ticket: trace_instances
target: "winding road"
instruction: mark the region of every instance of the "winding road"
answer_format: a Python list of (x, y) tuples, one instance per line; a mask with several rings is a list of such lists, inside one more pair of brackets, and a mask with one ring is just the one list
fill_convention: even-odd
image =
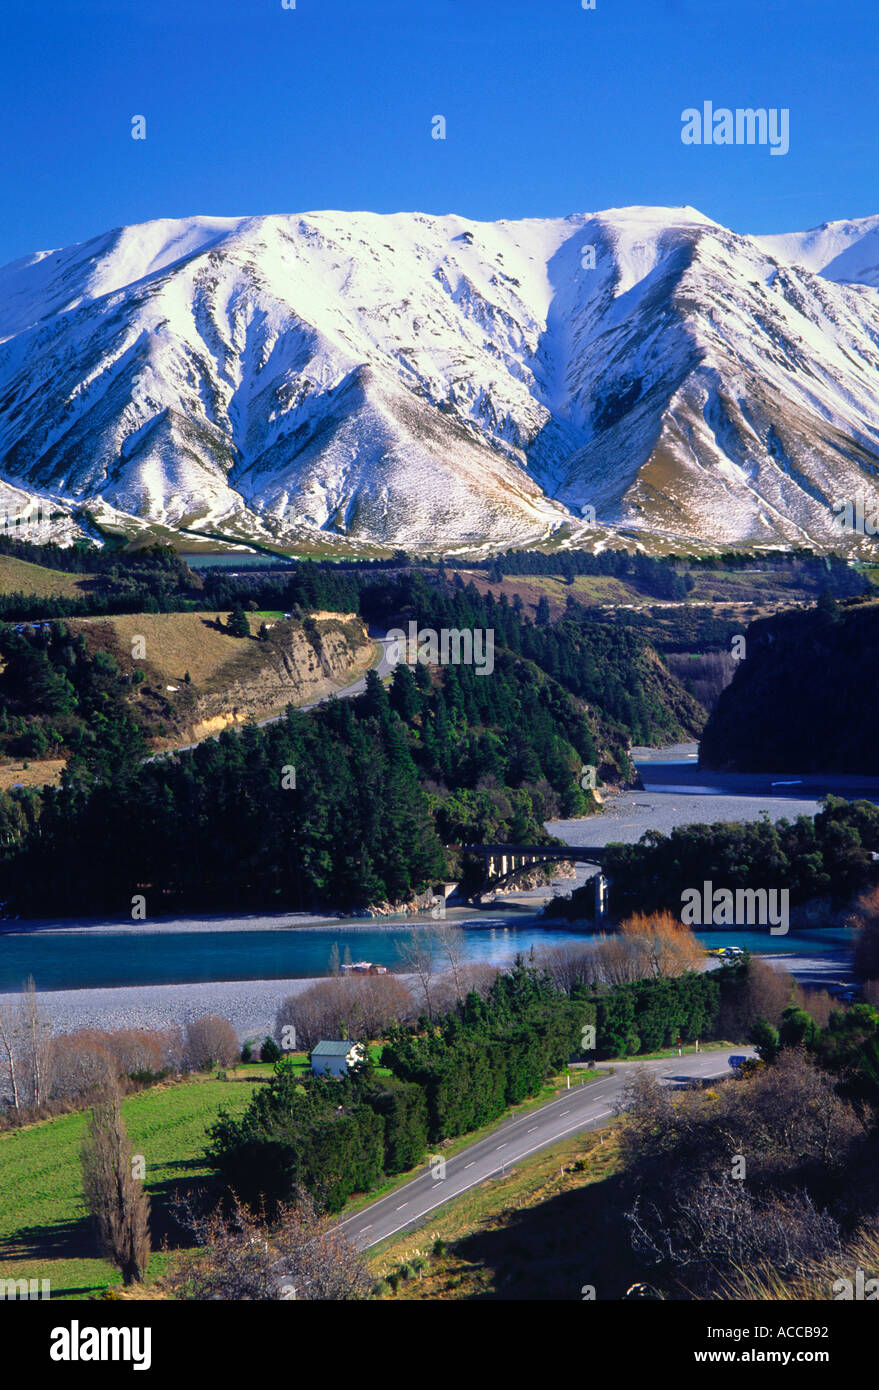
[[(729, 1052), (716, 1050), (658, 1061), (629, 1061), (613, 1063), (611, 1075), (580, 1085), (573, 1077), (571, 1088), (552, 1101), (500, 1124), (494, 1130), (439, 1165), (442, 1154), (406, 1184), (339, 1222), (337, 1227), (358, 1250), (366, 1250), (395, 1235), (420, 1225), (434, 1210), (489, 1179), (502, 1174), (510, 1166), (576, 1132), (600, 1128), (613, 1118), (630, 1075), (640, 1066), (658, 1076), (661, 1085), (682, 1086), (696, 1079), (703, 1081), (730, 1077)], [(736, 1047), (735, 1055), (756, 1056), (753, 1048)]]

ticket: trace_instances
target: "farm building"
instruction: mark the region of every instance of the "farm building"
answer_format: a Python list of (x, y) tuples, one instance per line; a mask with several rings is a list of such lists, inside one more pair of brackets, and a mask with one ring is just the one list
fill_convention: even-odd
[(365, 1060), (366, 1052), (360, 1043), (353, 1043), (349, 1040), (322, 1040), (312, 1050), (310, 1060), (313, 1074), (340, 1077), (347, 1075), (348, 1069), (358, 1061)]

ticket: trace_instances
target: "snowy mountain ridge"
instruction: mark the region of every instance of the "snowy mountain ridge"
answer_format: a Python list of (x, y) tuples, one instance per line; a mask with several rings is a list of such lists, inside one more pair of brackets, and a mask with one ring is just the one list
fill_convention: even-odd
[(85, 509), (105, 526), (186, 528), (275, 543), (444, 549), (533, 543), (557, 535), (588, 545), (616, 531), (680, 543), (833, 543), (835, 504), (854, 497), (879, 498), (879, 215), (783, 236), (748, 237), (728, 230), (692, 208), (639, 208), (484, 224), (452, 215), (329, 212), (232, 218), (197, 217), (124, 227), (68, 248), (26, 257), (0, 269), (0, 504), (13, 515), (40, 502), (59, 535), (74, 535)]

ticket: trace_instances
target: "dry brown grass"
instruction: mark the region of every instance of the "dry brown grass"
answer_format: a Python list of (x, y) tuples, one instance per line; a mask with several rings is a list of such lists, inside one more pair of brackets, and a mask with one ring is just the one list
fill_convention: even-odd
[(511, 603), (515, 594), (520, 596), (525, 608), (525, 616), (534, 617), (540, 598), (545, 596), (549, 604), (551, 616), (555, 618), (563, 614), (569, 594), (573, 596), (577, 602), (586, 606), (609, 604), (634, 604), (642, 607), (654, 601), (612, 575), (576, 575), (570, 584), (559, 578), (547, 575), (507, 576), (499, 583), (489, 582), (484, 571), (461, 570), (461, 575), (465, 583), (473, 582), (480, 594), (491, 593), (496, 600), (503, 592)]
[(47, 785), (57, 785), (66, 760), (58, 759), (38, 761), (28, 760), (27, 768), (20, 759), (0, 766), (0, 791), (7, 791), (17, 785), (36, 787)]
[[(549, 1259), (543, 1276), (549, 1275), (558, 1296), (576, 1298), (590, 1265), (590, 1231), (585, 1209), (574, 1251), (565, 1250), (559, 1239), (564, 1230), (572, 1231), (572, 1208), (601, 1202), (587, 1191), (612, 1177), (619, 1170), (619, 1151), (615, 1128), (568, 1138), (512, 1167), (506, 1174), (486, 1180), (432, 1213), (424, 1226), (386, 1242), (367, 1258), (376, 1280), (386, 1280), (402, 1269), (412, 1271), (396, 1281), (396, 1292), (385, 1286), (379, 1296), (399, 1300), (457, 1300), (496, 1296), (510, 1268), (517, 1267), (527, 1283), (529, 1269), (536, 1279), (535, 1265)], [(437, 1240), (446, 1245), (442, 1253), (433, 1253)], [(517, 1296), (513, 1290), (506, 1289), (506, 1296)]]
[[(121, 656), (131, 658), (133, 638), (143, 636), (146, 644), (145, 664), (167, 682), (179, 684), (188, 670), (194, 685), (202, 687), (215, 679), (225, 667), (253, 655), (255, 666), (262, 660), (256, 645), (230, 635), (217, 626), (217, 611), (155, 614), (142, 613), (71, 621), (70, 627), (87, 633), (110, 628)], [(262, 620), (248, 614), (252, 633), (256, 633)], [(229, 614), (222, 613), (219, 618), (224, 625)]]
[[(737, 1277), (727, 1283), (719, 1296), (725, 1298), (767, 1301), (859, 1301), (858, 1286), (861, 1282), (860, 1299), (874, 1301), (876, 1285), (866, 1290), (866, 1281), (879, 1279), (879, 1233), (868, 1227), (847, 1243), (841, 1254), (814, 1264), (792, 1279), (785, 1280), (772, 1267), (740, 1271)], [(859, 1269), (862, 1273), (862, 1281), (857, 1280)]]
[(16, 592), (43, 597), (78, 597), (82, 595), (82, 586), (92, 578), (88, 575), (58, 571), (25, 561), (12, 556), (0, 555), (0, 593), (7, 594)]

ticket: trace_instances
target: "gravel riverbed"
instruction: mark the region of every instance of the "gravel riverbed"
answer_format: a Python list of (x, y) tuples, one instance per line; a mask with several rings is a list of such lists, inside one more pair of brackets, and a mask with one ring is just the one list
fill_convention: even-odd
[[(127, 1027), (160, 1028), (176, 1024), (185, 1025), (189, 1020), (209, 1014), (217, 1014), (229, 1020), (235, 1028), (241, 1041), (263, 1037), (273, 1031), (276, 1010), (284, 999), (302, 991), (315, 983), (313, 978), (280, 980), (235, 981), (53, 991), (40, 992), (38, 997), (41, 1010), (56, 1034), (87, 1027), (110, 1029)], [(19, 995), (0, 993), (0, 1011), (6, 1006), (15, 1007)]]

